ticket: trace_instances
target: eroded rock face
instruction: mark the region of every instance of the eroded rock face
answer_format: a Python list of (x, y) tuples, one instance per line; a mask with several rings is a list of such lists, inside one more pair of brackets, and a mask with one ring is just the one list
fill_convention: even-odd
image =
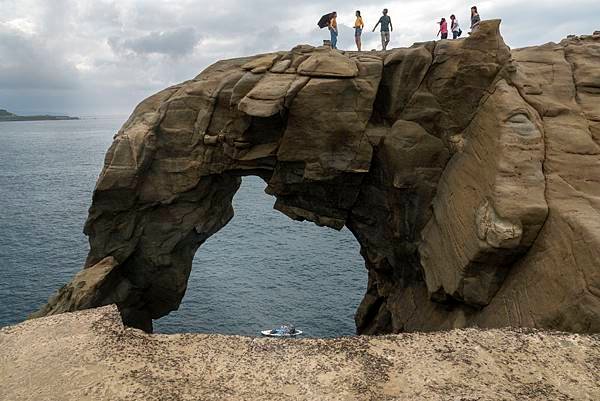
[(119, 132), (106, 157), (85, 230), (92, 246), (84, 269), (35, 315), (39, 316), (116, 303), (126, 324), (151, 331), (153, 321), (177, 309), (184, 295), (194, 254), (200, 245), (233, 218), (232, 199), (243, 175), (258, 175), (266, 181), (268, 193), (276, 197), (275, 208), (292, 218), (338, 229), (347, 226), (360, 242), (369, 276), (368, 291), (356, 315), (358, 333), (370, 334), (471, 326), (525, 326), (589, 332), (600, 331), (600, 53), (600, 36), (574, 37), (562, 42), (510, 52), (499, 33), (499, 21), (484, 21), (479, 31), (464, 40), (429, 42), (387, 52), (344, 53), (301, 45), (288, 52), (217, 62), (194, 79), (162, 91), (141, 103)]
[(542, 166), (544, 154), (541, 122), (536, 111), (523, 100), (515, 88), (500, 79), (494, 88), (494, 92), (481, 104), (480, 109), (464, 134), (466, 141), (447, 166), (438, 185), (437, 195), (433, 204), (433, 217), (421, 234), (420, 255), (428, 289), (443, 299), (449, 297), (473, 305), (485, 306), (489, 303), (504, 280), (511, 264), (531, 247), (546, 219), (548, 211), (545, 195), (546, 186)]

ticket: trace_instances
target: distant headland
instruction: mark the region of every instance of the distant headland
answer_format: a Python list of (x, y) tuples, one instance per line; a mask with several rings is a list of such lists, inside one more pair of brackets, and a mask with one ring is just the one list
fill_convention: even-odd
[(0, 122), (7, 121), (32, 121), (65, 120), (79, 120), (79, 117), (62, 116), (44, 115), (22, 116), (11, 113), (4, 109), (0, 109)]

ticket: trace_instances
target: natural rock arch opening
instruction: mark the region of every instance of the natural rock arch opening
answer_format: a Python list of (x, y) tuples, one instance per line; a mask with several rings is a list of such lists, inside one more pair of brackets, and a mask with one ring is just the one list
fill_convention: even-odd
[(152, 322), (180, 306), (196, 249), (232, 217), (231, 201), (244, 175), (258, 175), (268, 183), (267, 192), (277, 198), (275, 208), (292, 218), (338, 229), (347, 226), (359, 242), (369, 275), (367, 292), (355, 316), (359, 334), (443, 329), (476, 325), (483, 327), (524, 326), (580, 331), (600, 331), (599, 272), (600, 217), (597, 188), (599, 144), (596, 60), (598, 36), (570, 38), (560, 43), (511, 51), (503, 42), (497, 21), (482, 21), (479, 30), (463, 40), (418, 43), (410, 48), (382, 52), (344, 53), (305, 45), (283, 52), (218, 62), (190, 81), (168, 88), (142, 102), (114, 139), (98, 182), (85, 231), (90, 239), (90, 250), (84, 269), (34, 316), (39, 316), (116, 303), (126, 324), (151, 331)]
[(295, 222), (272, 208), (275, 199), (263, 192), (266, 185), (259, 177), (244, 177), (240, 188), (233, 199), (234, 217), (227, 225), (202, 245), (195, 256), (185, 296), (178, 310), (155, 322), (155, 331), (163, 333), (190, 332), (254, 335), (260, 330), (288, 321), (294, 322), (310, 336), (325, 337), (355, 334), (354, 314), (366, 290), (367, 276), (359, 246), (352, 234), (346, 229), (339, 231), (320, 227), (308, 222)]

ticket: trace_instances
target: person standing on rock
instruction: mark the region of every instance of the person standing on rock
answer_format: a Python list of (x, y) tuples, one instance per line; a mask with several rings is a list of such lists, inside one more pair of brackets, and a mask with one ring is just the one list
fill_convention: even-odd
[(442, 18), (440, 22), (439, 21), (440, 28), (437, 35), (435, 36), (440, 36), (441, 33), (441, 39), (447, 39), (448, 37), (448, 27), (445, 18)]
[(337, 49), (338, 30), (337, 21), (337, 12), (333, 12), (331, 15), (331, 18), (329, 22), (329, 29), (331, 37), (331, 45), (332, 49)]
[(478, 31), (480, 25), (481, 19), (479, 15), (478, 10), (476, 6), (471, 7), (471, 34)]
[(461, 36), (462, 32), (462, 29), (461, 31), (460, 26), (457, 19), (454, 14), (450, 16), (451, 22), (451, 30), (453, 34), (453, 39), (456, 39)]
[(383, 10), (383, 16), (379, 20), (375, 27), (372, 29), (374, 33), (378, 25), (381, 25), (381, 32), (382, 48), (385, 52), (390, 41), (390, 32), (393, 31), (393, 25), (391, 19), (388, 15), (388, 10), (387, 8)]
[(356, 20), (354, 25), (355, 31), (355, 40), (358, 51), (360, 52), (362, 47), (362, 42), (361, 38), (363, 29), (364, 28), (364, 24), (363, 20), (361, 16), (361, 13), (358, 9), (356, 12)]

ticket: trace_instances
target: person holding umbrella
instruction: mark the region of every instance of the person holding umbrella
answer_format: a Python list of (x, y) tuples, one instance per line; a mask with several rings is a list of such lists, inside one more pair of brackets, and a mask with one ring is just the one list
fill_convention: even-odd
[(332, 49), (337, 49), (338, 30), (337, 21), (337, 12), (334, 11), (331, 15), (331, 20), (330, 18), (328, 27), (330, 32), (331, 38), (331, 45)]

